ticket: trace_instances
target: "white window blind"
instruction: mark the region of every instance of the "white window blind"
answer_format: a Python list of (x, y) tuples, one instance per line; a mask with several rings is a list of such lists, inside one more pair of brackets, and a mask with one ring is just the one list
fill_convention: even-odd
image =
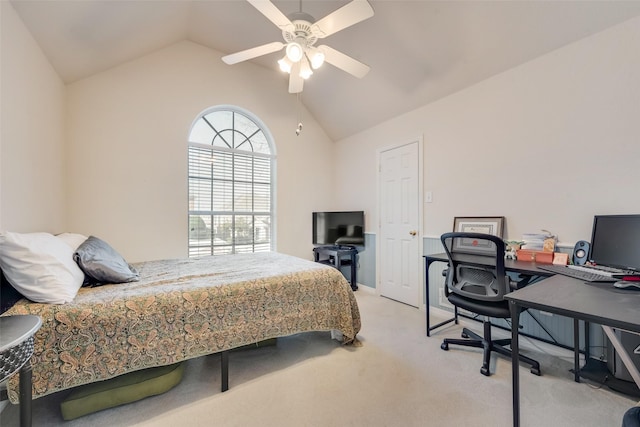
[(215, 109), (202, 115), (193, 125), (189, 139), (189, 163), (188, 167), (189, 193), (189, 257), (234, 253), (267, 251), (272, 250), (273, 198), (272, 180), (275, 158), (264, 130), (244, 112), (226, 109)]

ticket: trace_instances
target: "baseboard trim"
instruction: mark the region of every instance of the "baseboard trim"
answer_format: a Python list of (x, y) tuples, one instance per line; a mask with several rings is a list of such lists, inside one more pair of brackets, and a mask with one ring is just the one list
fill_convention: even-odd
[(360, 284), (358, 284), (358, 287), (357, 292), (363, 291), (361, 292), (369, 294), (373, 295), (377, 295), (377, 293), (376, 289), (371, 287)]

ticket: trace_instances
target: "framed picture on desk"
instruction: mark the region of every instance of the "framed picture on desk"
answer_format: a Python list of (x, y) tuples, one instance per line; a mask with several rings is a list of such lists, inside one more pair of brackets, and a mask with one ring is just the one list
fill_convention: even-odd
[[(505, 217), (454, 217), (453, 232), (465, 232), (489, 234), (502, 238), (503, 234)], [(473, 239), (455, 239), (452, 252), (475, 254), (490, 254), (495, 250), (488, 241), (480, 242)]]

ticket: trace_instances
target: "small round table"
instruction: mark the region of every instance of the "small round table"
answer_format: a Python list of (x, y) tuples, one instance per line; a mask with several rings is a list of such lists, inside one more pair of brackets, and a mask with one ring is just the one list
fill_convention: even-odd
[(40, 317), (31, 315), (0, 316), (0, 382), (3, 382), (19, 370), (20, 423), (21, 427), (31, 426), (32, 380), (32, 374), (30, 360), (34, 350), (34, 341), (33, 336), (42, 324)]

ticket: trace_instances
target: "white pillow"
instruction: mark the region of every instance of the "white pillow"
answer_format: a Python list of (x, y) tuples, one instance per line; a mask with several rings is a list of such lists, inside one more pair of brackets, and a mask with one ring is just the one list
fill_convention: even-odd
[(84, 274), (73, 259), (74, 249), (62, 240), (49, 233), (20, 233), (6, 232), (0, 238), (0, 265), (9, 283), (25, 297), (35, 302), (61, 304), (72, 301), (83, 283)]
[(73, 233), (62, 233), (55, 236), (62, 240), (71, 247), (74, 252), (82, 243), (83, 243), (89, 238), (81, 234)]

